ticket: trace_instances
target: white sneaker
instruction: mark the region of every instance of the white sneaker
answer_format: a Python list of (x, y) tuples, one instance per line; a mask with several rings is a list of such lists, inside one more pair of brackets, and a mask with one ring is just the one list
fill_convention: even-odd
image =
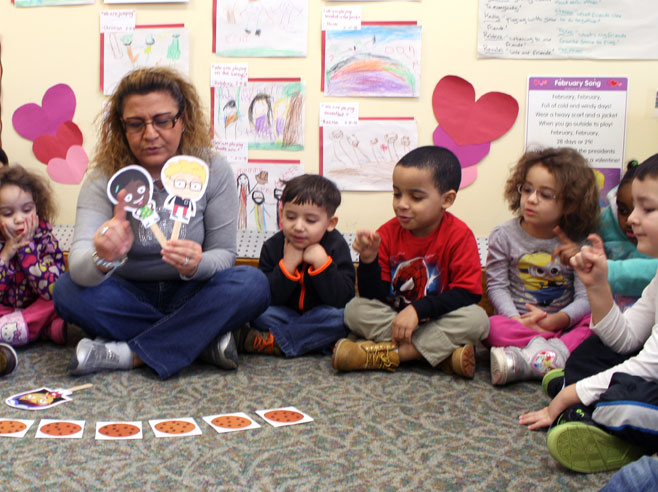
[(106, 370), (116, 370), (123, 369), (119, 356), (106, 345), (87, 338), (82, 338), (78, 343), (69, 365), (69, 370), (71, 375), (83, 375)]
[(524, 349), (512, 346), (508, 347), (492, 347), (491, 352), (491, 377), (493, 385), (503, 385), (514, 381), (529, 380), (541, 380), (546, 373), (553, 369), (563, 368), (569, 355), (569, 351), (562, 341), (556, 338), (548, 340), (542, 337), (538, 336), (532, 339)]

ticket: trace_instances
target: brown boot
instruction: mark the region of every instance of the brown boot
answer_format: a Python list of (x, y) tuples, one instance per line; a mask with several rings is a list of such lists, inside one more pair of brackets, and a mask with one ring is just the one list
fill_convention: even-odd
[(354, 342), (344, 337), (336, 343), (332, 357), (332, 367), (339, 371), (365, 370), (368, 369), (380, 369), (393, 371), (398, 367), (400, 362), (396, 344), (392, 342), (386, 342), (376, 343), (371, 341), (365, 340)]
[(441, 363), (439, 367), (446, 372), (452, 374), (457, 374), (463, 377), (470, 379), (474, 378), (476, 364), (475, 361), (475, 353), (474, 346), (470, 344), (458, 348), (446, 359)]
[(271, 332), (261, 332), (251, 328), (247, 333), (244, 342), (243, 350), (247, 353), (257, 353), (281, 356), (283, 355)]

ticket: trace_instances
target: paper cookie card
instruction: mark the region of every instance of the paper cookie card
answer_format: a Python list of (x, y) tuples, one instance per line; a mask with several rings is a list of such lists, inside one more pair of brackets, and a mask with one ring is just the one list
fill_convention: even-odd
[(242, 412), (236, 412), (238, 413), (222, 414), (203, 417), (203, 420), (216, 430), (219, 433), (235, 432), (240, 431), (258, 428), (262, 427), (248, 416), (248, 415)]
[(266, 410), (257, 410), (256, 413), (272, 426), (276, 427), (299, 424), (305, 423), (313, 421), (313, 418), (305, 414), (294, 407), (284, 407), (282, 408), (278, 408)]
[(149, 420), (149, 423), (156, 437), (182, 437), (189, 436), (199, 435), (203, 434), (193, 418), (186, 418), (166, 419), (157, 419)]
[(96, 424), (96, 431), (95, 440), (118, 440), (143, 439), (142, 424), (140, 421), (132, 421), (128, 422), (124, 421), (98, 421)]
[(12, 419), (8, 419), (2, 418), (0, 421), (0, 437), (10, 437), (21, 438), (25, 436), (31, 426), (34, 422), (34, 420)]
[(35, 438), (53, 438), (57, 439), (62, 438), (72, 438), (77, 439), (82, 438), (85, 424), (85, 420), (61, 420), (41, 419)]

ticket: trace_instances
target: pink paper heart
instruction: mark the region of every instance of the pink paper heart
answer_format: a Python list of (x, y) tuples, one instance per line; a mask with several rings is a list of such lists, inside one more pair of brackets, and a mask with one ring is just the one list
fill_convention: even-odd
[(62, 158), (66, 158), (67, 152), (70, 147), (76, 145), (80, 146), (83, 142), (83, 136), (77, 125), (71, 121), (62, 124), (58, 129), (55, 137), (48, 134), (37, 137), (33, 143), (33, 152), (39, 161), (45, 164), (49, 163), (51, 159), (57, 157)]
[(435, 145), (446, 148), (454, 153), (458, 159), (462, 168), (471, 166), (479, 162), (489, 153), (490, 147), (490, 142), (474, 145), (459, 145), (439, 126), (437, 126), (433, 134), (433, 141)]
[(462, 179), (460, 185), (460, 190), (470, 185), (474, 182), (477, 177), (477, 166), (473, 165), (466, 168), (462, 168)]
[(50, 177), (56, 182), (64, 184), (76, 184), (80, 183), (88, 165), (88, 158), (84, 149), (82, 146), (74, 145), (68, 149), (65, 160), (56, 156), (50, 160), (47, 166), (47, 171)]
[(473, 145), (487, 143), (500, 137), (508, 131), (514, 123), (518, 114), (518, 103), (512, 96), (498, 92), (490, 92), (483, 95), (476, 102), (474, 88), (468, 81), (456, 76), (445, 76), (437, 84), (433, 93), (432, 102), (435, 117), (445, 132), (459, 145)]
[(12, 120), (14, 128), (19, 135), (31, 141), (42, 135), (48, 134), (55, 136), (58, 128), (62, 123), (73, 120), (76, 104), (75, 94), (67, 84), (57, 84), (48, 89), (43, 96), (41, 106), (35, 103), (29, 103), (20, 107), (13, 113)]

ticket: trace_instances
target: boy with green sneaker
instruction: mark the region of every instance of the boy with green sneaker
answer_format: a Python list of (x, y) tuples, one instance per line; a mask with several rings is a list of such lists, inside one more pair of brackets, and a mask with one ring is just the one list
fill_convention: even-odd
[(282, 193), (281, 230), (263, 244), (258, 267), (268, 278), (271, 295), (271, 304), (265, 312), (240, 331), (237, 344), (241, 351), (293, 357), (312, 352), (329, 352), (336, 341), (348, 333), (343, 321), (345, 304), (355, 295), (355, 271), (348, 244), (336, 227), (338, 219), (334, 214), (341, 201), (341, 193), (332, 181), (320, 175), (304, 174), (287, 181)]
[(470, 378), (474, 377), (475, 363), (474, 344), (488, 336), (489, 324), (485, 311), (475, 304), (481, 299), (481, 265), (477, 246), (473, 233), (463, 222), (446, 210), (454, 203), (461, 179), (461, 169), (457, 158), (447, 149), (427, 145), (409, 152), (396, 165), (393, 172), (393, 207), (396, 216), (374, 232), (359, 230), (353, 248), (361, 255), (357, 272), (360, 296), (349, 302), (345, 309), (345, 322), (353, 336), (362, 340), (342, 339), (335, 345), (331, 366), (340, 371), (371, 369), (394, 370), (402, 361), (425, 360), (433, 366)]
[[(557, 372), (548, 372), (543, 385), (549, 394), (554, 392), (565, 378), (567, 384), (544, 409), (519, 416), (519, 422), (532, 430), (548, 426), (558, 419), (547, 435), (547, 445), (552, 456), (566, 467), (579, 472), (596, 472), (617, 469), (645, 454), (658, 452), (658, 273), (653, 279), (637, 302), (623, 314), (614, 301), (608, 281), (608, 265), (601, 238), (592, 234), (589, 238), (592, 245), (584, 247), (570, 262), (586, 289), (592, 312), (591, 322), (594, 333), (571, 356), (567, 364), (565, 377)], [(632, 184), (632, 194), (635, 207), (628, 220), (638, 241), (637, 248), (639, 252), (658, 258), (658, 153), (639, 166)], [(579, 378), (570, 373), (570, 366), (577, 369)]]

